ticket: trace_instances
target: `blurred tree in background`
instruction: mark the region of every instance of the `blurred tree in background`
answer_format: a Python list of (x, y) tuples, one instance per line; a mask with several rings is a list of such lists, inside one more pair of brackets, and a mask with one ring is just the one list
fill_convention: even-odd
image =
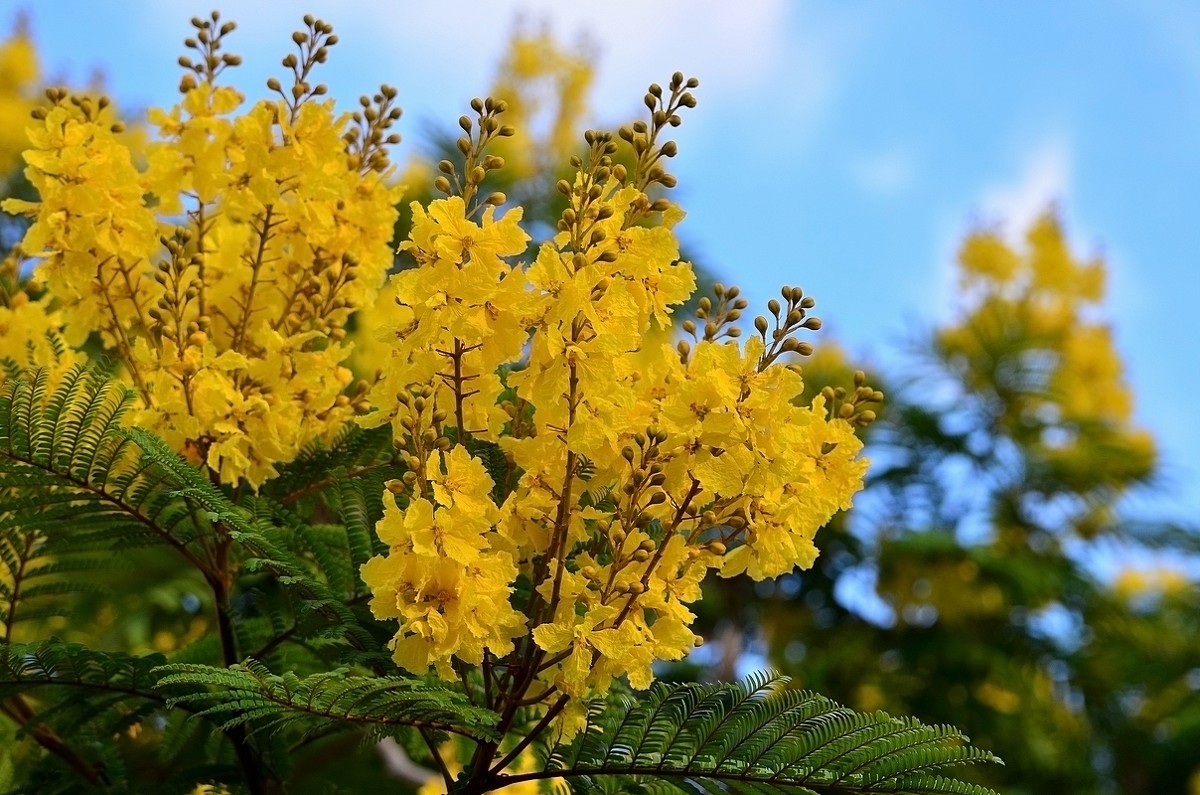
[[(958, 254), (960, 288), (956, 321), (913, 343), (903, 369), (881, 379), (888, 396), (881, 421), (870, 427), (868, 487), (849, 514), (820, 532), (821, 555), (814, 569), (771, 584), (712, 583), (726, 594), (703, 603), (715, 621), (727, 605), (745, 605), (742, 626), (717, 625), (729, 669), (746, 647), (801, 682), (859, 708), (911, 713), (934, 723), (956, 717), (966, 733), (1007, 760), (1006, 767), (978, 771), (982, 781), (1007, 793), (1180, 793), (1200, 791), (1200, 590), (1180, 564), (1200, 551), (1196, 531), (1121, 514), (1121, 497), (1154, 481), (1154, 441), (1132, 423), (1133, 400), (1099, 302), (1104, 298), (1104, 264), (1074, 257), (1055, 211), (1038, 218), (1017, 248), (989, 228), (970, 233)], [(850, 368), (837, 350), (827, 350), (804, 368), (812, 388), (845, 381)], [(1122, 571), (1115, 581), (1096, 572), (1106, 562)]]

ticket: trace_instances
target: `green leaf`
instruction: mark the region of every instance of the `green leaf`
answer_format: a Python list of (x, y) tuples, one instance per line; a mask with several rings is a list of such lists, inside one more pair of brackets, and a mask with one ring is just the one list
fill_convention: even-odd
[(472, 706), (464, 695), (435, 681), (392, 677), (370, 677), (353, 675), (346, 667), (302, 677), (293, 673), (275, 674), (258, 661), (251, 659), (228, 668), (191, 664), (166, 664), (156, 669), (161, 685), (184, 690), (170, 699), (170, 705), (185, 705), (222, 724), (222, 730), (247, 723), (270, 734), (294, 726), (308, 732), (363, 728), (389, 733), (409, 727), (419, 727), (483, 739), (495, 738), (496, 713)]
[(383, 481), (401, 475), (405, 469), (396, 462), (396, 454), (390, 425), (366, 429), (351, 424), (328, 448), (310, 444), (294, 462), (279, 467), (279, 475), (263, 485), (263, 493), (271, 499), (282, 504), (290, 504), (325, 492), (347, 481), (358, 481), (377, 493), (381, 493)]
[[(173, 493), (169, 470), (145, 458), (121, 426), (122, 416), (131, 404), (132, 394), (99, 369), (79, 364), (55, 376), (47, 368), (23, 371), (0, 386), (0, 579), (7, 587), (0, 595), (1, 639), (10, 639), (14, 624), (70, 611), (72, 593), (96, 591), (96, 585), (76, 575), (117, 561), (111, 551), (147, 544), (169, 544), (195, 565), (199, 560), (199, 541), (213, 532), (211, 526), (193, 513), (187, 502)], [(189, 466), (172, 453), (174, 466)]]
[(497, 786), (529, 779), (564, 778), (578, 791), (616, 792), (651, 791), (686, 793), (883, 793), (995, 795), (991, 790), (944, 775), (949, 768), (981, 762), (1000, 762), (993, 754), (970, 746), (966, 737), (950, 726), (929, 726), (912, 719), (893, 718), (883, 713), (857, 713), (815, 693), (786, 689), (787, 678), (761, 674), (740, 684), (655, 684), (645, 696), (592, 703), (586, 728), (570, 742), (552, 747), (543, 772), (498, 776)]
[(84, 732), (85, 728), (110, 735), (137, 721), (148, 712), (163, 707), (169, 692), (159, 692), (159, 677), (153, 670), (167, 660), (161, 653), (142, 656), (92, 650), (80, 645), (54, 638), (34, 643), (0, 645), (0, 700), (31, 693), (43, 707), (32, 717), (35, 722), (51, 724), (63, 734)]

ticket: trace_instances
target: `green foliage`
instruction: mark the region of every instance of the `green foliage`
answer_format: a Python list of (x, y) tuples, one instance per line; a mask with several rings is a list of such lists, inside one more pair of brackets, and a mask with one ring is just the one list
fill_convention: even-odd
[(315, 558), (317, 572), (310, 571), (288, 550), (279, 545), (272, 519), (277, 510), (266, 498), (250, 497), (246, 500), (249, 511), (237, 506), (195, 468), (182, 459), (155, 435), (142, 429), (132, 428), (120, 431), (128, 438), (136, 442), (143, 452), (143, 460), (147, 465), (161, 467), (175, 487), (169, 494), (202, 511), (205, 520), (220, 527), (223, 534), (235, 544), (244, 557), (242, 564), (245, 572), (269, 574), (290, 597), (295, 622), (312, 619), (322, 625), (322, 633), (333, 638), (342, 638), (360, 650), (373, 648), (375, 644), (341, 597), (330, 588), (329, 582), (348, 577), (344, 567), (325, 556), (321, 556), (334, 570), (321, 569), (321, 558)]
[(37, 369), (7, 380), (0, 389), (0, 526), (0, 596), (3, 600), (4, 639), (11, 640), (16, 622), (42, 620), (62, 613), (64, 595), (93, 592), (99, 587), (79, 576), (114, 563), (103, 553), (162, 542), (191, 557), (212, 530), (210, 522), (200, 520), (175, 491), (170, 472), (141, 457), (119, 424), (132, 399), (128, 391), (105, 378), (104, 372), (78, 364), (68, 369), (51, 389), (49, 370)]
[[(253, 768), (265, 780), (285, 781), (294, 774), (296, 751), (349, 737), (371, 740), (393, 735), (410, 749), (455, 734), (483, 743), (500, 742), (496, 714), (480, 705), (479, 682), (462, 688), (399, 674), (383, 645), (391, 630), (368, 615), (358, 569), (379, 547), (371, 528), (381, 514), (382, 479), (401, 470), (387, 437), (372, 431), (349, 431), (327, 449), (313, 449), (257, 495), (217, 486), (148, 431), (121, 426), (130, 395), (93, 367), (75, 366), (58, 373), (34, 369), (7, 380), (0, 394), (0, 506), (6, 639), (0, 647), (0, 707), (44, 753), (4, 757), (1, 765), (47, 792), (70, 791), (82, 781), (97, 787), (133, 785), (185, 789), (198, 780), (238, 782)], [(848, 710), (820, 696), (785, 689), (781, 678), (761, 677), (743, 685), (658, 686), (643, 700), (594, 704), (587, 729), (570, 743), (541, 751), (542, 768), (519, 776), (492, 775), (488, 788), (523, 779), (567, 779), (577, 788), (613, 791), (693, 787), (715, 792), (985, 792), (941, 776), (951, 764), (994, 760), (951, 729)], [(212, 589), (218, 629), (167, 655), (151, 652), (108, 652), (57, 639), (18, 644), (10, 634), (21, 620), (37, 626), (70, 610), (79, 594), (97, 591), (87, 573), (144, 545), (159, 546), (182, 571), (193, 570)], [(504, 464), (500, 449), (479, 449), (485, 460), (499, 468)]]
[(249, 723), (255, 732), (275, 733), (287, 728), (310, 734), (365, 727), (373, 738), (393, 734), (398, 727), (417, 727), (486, 739), (494, 738), (495, 713), (473, 707), (462, 693), (432, 680), (391, 677), (371, 677), (356, 675), (344, 667), (304, 677), (288, 672), (278, 676), (257, 660), (250, 659), (226, 669), (192, 664), (170, 664), (156, 668), (162, 686), (181, 686), (187, 691), (171, 698), (167, 705), (198, 709), (198, 715), (219, 721), (223, 731)]
[(120, 653), (104, 653), (53, 639), (34, 644), (0, 644), (0, 708), (20, 729), (19, 737), (26, 734), (54, 753), (33, 763), (23, 778), (34, 784), (34, 792), (77, 792), (81, 779), (96, 788), (116, 784), (125, 777), (125, 765), (111, 738), (126, 732), (162, 707), (166, 693), (156, 692), (157, 677), (152, 670), (165, 660), (161, 655), (136, 656)]
[(351, 426), (338, 435), (334, 442), (326, 447), (311, 445), (294, 461), (281, 467), (279, 476), (264, 484), (262, 493), (278, 503), (288, 505), (318, 496), (348, 480), (360, 481), (372, 494), (383, 488), (383, 482), (399, 475), (403, 470), (394, 457), (391, 429), (384, 427), (367, 429)]
[(38, 693), (46, 689), (59, 691), (52, 699), (55, 707), (40, 711), (37, 721), (50, 724), (62, 734), (78, 734), (86, 728), (99, 735), (118, 733), (136, 723), (149, 711), (162, 705), (170, 691), (159, 691), (159, 678), (154, 669), (167, 661), (161, 654), (135, 656), (122, 653), (91, 650), (80, 645), (52, 639), (36, 643), (0, 645), (0, 700), (24, 693)]
[[(940, 776), (946, 768), (967, 763), (1000, 761), (995, 756), (968, 745), (965, 737), (949, 726), (927, 726), (911, 719), (895, 719), (881, 712), (857, 713), (814, 693), (785, 688), (788, 678), (761, 674), (737, 685), (655, 684), (646, 697), (594, 704), (586, 730), (569, 744), (552, 748), (544, 774), (568, 778), (576, 791), (599, 792), (656, 791), (722, 793), (957, 793), (987, 795), (991, 790)], [(536, 777), (515, 775), (507, 780)]]

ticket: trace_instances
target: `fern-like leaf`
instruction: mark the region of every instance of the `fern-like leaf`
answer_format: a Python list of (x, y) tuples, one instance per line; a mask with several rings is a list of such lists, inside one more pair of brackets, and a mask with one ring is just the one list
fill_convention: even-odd
[(76, 591), (94, 591), (96, 585), (77, 575), (116, 560), (111, 550), (166, 542), (194, 564), (200, 560), (202, 540), (212, 533), (212, 525), (197, 516), (186, 500), (175, 495), (168, 470), (147, 461), (121, 427), (121, 419), (133, 399), (132, 394), (93, 366), (78, 365), (56, 375), (45, 369), (26, 370), (0, 386), (0, 584), (0, 615), (3, 619), (4, 638), (9, 640), (16, 621), (42, 618), (63, 612), (68, 605), (62, 597)]
[(527, 780), (557, 778), (568, 780), (573, 790), (584, 792), (778, 793), (813, 795), (860, 793), (995, 795), (990, 789), (947, 776), (947, 769), (966, 764), (1001, 761), (988, 752), (972, 747), (956, 729), (875, 713), (857, 713), (815, 693), (786, 689), (786, 677), (761, 675), (735, 685), (656, 684), (645, 697), (597, 702), (590, 707), (587, 727), (570, 742), (552, 747), (542, 772), (497, 776), (496, 786)]
[(280, 467), (279, 475), (264, 485), (264, 494), (275, 501), (288, 504), (323, 492), (348, 480), (368, 481), (377, 492), (381, 490), (383, 480), (402, 475), (403, 467), (397, 463), (390, 425), (367, 429), (351, 425), (328, 447), (313, 445), (306, 448), (296, 460)]
[(160, 685), (186, 690), (170, 699), (170, 705), (184, 705), (222, 724), (223, 730), (249, 723), (253, 730), (272, 734), (288, 726), (312, 733), (341, 729), (365, 729), (388, 734), (411, 726), (484, 739), (494, 738), (495, 713), (472, 706), (462, 694), (435, 682), (394, 677), (368, 677), (352, 675), (346, 667), (302, 677), (292, 673), (276, 674), (257, 661), (250, 659), (226, 669), (194, 664), (166, 664), (155, 670), (161, 676)]
[[(345, 478), (339, 482), (338, 496), (339, 513), (345, 531), (351, 565), (354, 571), (355, 593), (359, 592), (359, 584), (358, 571), (376, 551), (374, 546), (376, 537), (373, 531), (373, 522), (363, 481), (359, 479)], [(379, 502), (382, 489), (373, 494), (375, 500)]]
[(27, 697), (39, 707), (31, 713), (30, 720), (39, 724), (50, 724), (64, 736), (97, 732), (108, 737), (138, 722), (150, 711), (164, 707), (169, 691), (159, 691), (159, 676), (152, 671), (166, 661), (161, 654), (138, 656), (112, 652), (101, 652), (54, 638), (36, 643), (0, 645), (0, 701), (15, 696)]
[(372, 637), (362, 628), (343, 598), (310, 572), (308, 568), (280, 543), (268, 522), (272, 509), (263, 497), (247, 496), (244, 505), (236, 505), (198, 470), (187, 463), (155, 435), (140, 428), (122, 429), (123, 434), (141, 448), (144, 463), (163, 469), (173, 487), (170, 494), (202, 510), (207, 521), (220, 526), (225, 535), (235, 543), (245, 558), (242, 565), (246, 572), (270, 574), (293, 597), (298, 622), (314, 617), (327, 628), (330, 635), (348, 640), (352, 646), (362, 649), (373, 648), (376, 644)]

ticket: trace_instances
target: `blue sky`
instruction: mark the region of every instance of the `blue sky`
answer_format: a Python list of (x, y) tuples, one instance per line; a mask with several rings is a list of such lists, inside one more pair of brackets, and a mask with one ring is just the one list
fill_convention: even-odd
[[(815, 296), (827, 329), (857, 354), (885, 364), (896, 361), (901, 341), (951, 316), (956, 245), (975, 223), (1003, 224), (1014, 235), (1052, 201), (1058, 206), (1077, 254), (1105, 256), (1111, 272), (1107, 306), (1137, 399), (1137, 417), (1160, 441), (1165, 486), (1134, 509), (1200, 523), (1200, 425), (1193, 402), (1200, 392), (1200, 156), (1200, 5), (1184, 2), (839, 2), (691, 0), (578, 2), (543, 0), (448, 3), (254, 0), (220, 6), (240, 27), (229, 46), (246, 58), (235, 81), (251, 95), (275, 72), (304, 10), (333, 22), (341, 39), (321, 79), (347, 104), (386, 81), (399, 87), (406, 147), (415, 145), (426, 121), (450, 127), (473, 95), (484, 92), (516, 17), (544, 20), (568, 43), (585, 34), (600, 50), (598, 85), (592, 104), (596, 121), (618, 123), (639, 112), (643, 88), (678, 69), (701, 77), (700, 102), (679, 132), (678, 195), (689, 214), (680, 236), (760, 307), (786, 281)], [(77, 84), (98, 70), (123, 108), (174, 102), (187, 19), (210, 6), (171, 0), (0, 2), (0, 25), (25, 7), (49, 75)]]

